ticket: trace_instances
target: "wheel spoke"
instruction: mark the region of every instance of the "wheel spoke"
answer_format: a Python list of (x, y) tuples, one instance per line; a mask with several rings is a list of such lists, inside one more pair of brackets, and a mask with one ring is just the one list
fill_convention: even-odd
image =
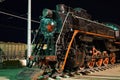
[(116, 61), (116, 57), (115, 53), (110, 53), (110, 60), (111, 64), (115, 64)]

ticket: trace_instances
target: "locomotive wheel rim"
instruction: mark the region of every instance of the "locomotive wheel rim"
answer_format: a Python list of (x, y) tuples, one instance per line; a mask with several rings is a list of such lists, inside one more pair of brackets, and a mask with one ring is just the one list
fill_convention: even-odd
[(91, 61), (87, 63), (87, 64), (89, 68), (93, 68), (95, 64), (95, 61)]
[(105, 58), (103, 61), (103, 65), (106, 66), (108, 66), (109, 60), (109, 58)]
[(103, 51), (103, 57), (105, 57), (103, 60), (103, 64), (104, 66), (108, 66), (109, 60), (107, 51)]
[(97, 59), (93, 59), (97, 56), (96, 55), (92, 55), (93, 60), (92, 58), (91, 61), (90, 60), (87, 64), (89, 68), (93, 68), (95, 64), (95, 60)]
[(103, 59), (99, 59), (96, 63), (97, 68), (98, 67), (101, 67), (102, 65)]
[(115, 53), (110, 53), (110, 62), (111, 64), (115, 64), (116, 60), (116, 56)]
[(115, 64), (116, 60), (115, 62), (115, 57), (112, 57), (110, 61), (112, 63), (110, 64)]
[(102, 57), (102, 55), (100, 51), (97, 51), (96, 57), (98, 57), (98, 61), (97, 59), (96, 64), (97, 67), (101, 67), (103, 60), (101, 57)]

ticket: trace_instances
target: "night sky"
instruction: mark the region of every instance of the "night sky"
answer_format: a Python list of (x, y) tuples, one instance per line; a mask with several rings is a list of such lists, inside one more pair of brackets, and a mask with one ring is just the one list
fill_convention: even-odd
[[(64, 4), (73, 8), (79, 7), (84, 9), (92, 16), (92, 20), (95, 20), (99, 22), (109, 22), (114, 23), (120, 25), (120, 5), (119, 0), (32, 0), (32, 20), (34, 20), (39, 21), (39, 17), (41, 14), (43, 9), (46, 8), (52, 9), (52, 10), (56, 9), (56, 5), (59, 4)], [(27, 41), (27, 21), (25, 20), (20, 19), (13, 17), (5, 15), (4, 15), (0, 13), (0, 41), (13, 42), (22, 42), (26, 43)], [(0, 11), (6, 12), (9, 13), (23, 17), (27, 18), (27, 0), (5, 0), (5, 1), (0, 3)], [(39, 25), (38, 23), (33, 23), (32, 21), (32, 29), (36, 29), (40, 26)]]

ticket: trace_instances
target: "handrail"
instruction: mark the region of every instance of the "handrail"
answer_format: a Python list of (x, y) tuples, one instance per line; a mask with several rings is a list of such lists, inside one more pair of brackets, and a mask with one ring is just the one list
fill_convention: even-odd
[(78, 32), (78, 30), (75, 30), (73, 34), (72, 38), (68, 46), (64, 60), (62, 67), (60, 68), (60, 72), (63, 71), (65, 66), (68, 55), (72, 44), (75, 37)]

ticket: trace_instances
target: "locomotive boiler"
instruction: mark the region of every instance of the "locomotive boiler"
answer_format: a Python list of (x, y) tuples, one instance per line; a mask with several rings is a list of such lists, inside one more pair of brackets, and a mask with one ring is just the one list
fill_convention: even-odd
[(101, 23), (92, 20), (91, 15), (88, 14), (87, 11), (81, 8), (74, 8), (74, 9), (63, 4), (59, 4), (57, 5), (56, 6), (56, 10), (44, 9), (40, 18), (40, 25), (38, 29), (37, 33), (36, 33), (32, 43), (34, 45), (31, 56), (28, 60), (27, 65), (27, 67), (32, 67), (37, 66), (45, 72), (50, 72), (52, 73), (57, 72), (59, 73), (69, 71), (69, 72), (73, 72), (81, 69), (82, 68), (92, 68), (97, 67), (106, 66), (109, 64), (115, 64), (117, 61), (116, 53), (117, 55), (120, 51), (119, 48), (120, 50), (119, 44), (120, 44), (119, 40), (120, 36), (119, 29), (120, 28), (118, 25), (110, 23)]

